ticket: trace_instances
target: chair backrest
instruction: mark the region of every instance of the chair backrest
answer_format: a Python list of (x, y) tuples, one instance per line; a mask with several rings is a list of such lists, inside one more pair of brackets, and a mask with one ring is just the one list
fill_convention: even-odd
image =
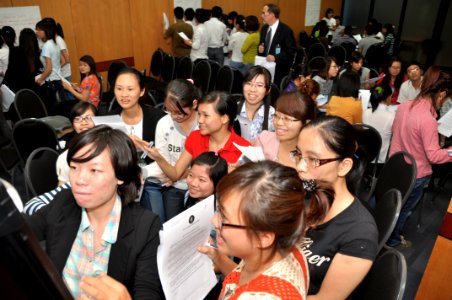
[(25, 167), (26, 160), (33, 150), (42, 147), (46, 147), (60, 151), (58, 140), (54, 129), (44, 122), (38, 119), (24, 119), (16, 123), (13, 129), (13, 143), (19, 155), (22, 167)]
[(107, 79), (108, 85), (108, 89), (109, 91), (113, 91), (115, 81), (117, 76), (121, 70), (128, 67), (128, 66), (124, 61), (120, 60), (116, 60), (111, 63), (108, 69)]
[(377, 204), (383, 197), (384, 193), (394, 187), (400, 191), (402, 198), (402, 208), (405, 203), (407, 198), (410, 194), (415, 184), (417, 172), (417, 168), (415, 160), (412, 155), (403, 151), (395, 153), (387, 160), (379, 174), (376, 184), (374, 194)]
[(296, 65), (303, 65), (306, 63), (307, 57), (305, 50), (303, 48), (299, 47), (300, 48), (296, 48), (294, 59), (293, 66)]
[(161, 73), (161, 77), (164, 82), (169, 82), (173, 80), (174, 78), (176, 62), (175, 57), (171, 55), (166, 55), (163, 59)]
[(284, 90), (287, 86), (289, 83), (291, 79), (291, 78), (290, 74), (287, 75), (282, 78), (282, 79), (279, 87), (280, 91), (284, 91)]
[(42, 101), (38, 95), (34, 91), (27, 89), (22, 89), (15, 94), (14, 105), (20, 120), (28, 118), (41, 118), (47, 116), (47, 112), (45, 107)]
[(271, 86), (270, 94), (271, 100), (271, 106), (275, 107), (275, 104), (280, 95), (280, 91), (278, 86), (274, 83), (272, 83)]
[(150, 67), (150, 75), (157, 77), (159, 77), (161, 73), (162, 69), (163, 59), (165, 55), (163, 51), (159, 47), (153, 54), (151, 58)]
[(328, 52), (328, 56), (331, 56), (335, 58), (337, 62), (337, 64), (341, 69), (344, 66), (346, 58), (346, 52), (345, 48), (339, 45), (335, 45), (337, 46), (333, 46)]
[(203, 93), (207, 93), (210, 82), (211, 74), (211, 67), (210, 63), (206, 60), (200, 60), (195, 66), (193, 74), (194, 80), (198, 83), (200, 88)]
[(378, 299), (379, 300), (383, 299), (388, 300), (402, 300), (405, 290), (407, 274), (407, 269), (405, 257), (398, 251), (394, 249), (390, 249), (377, 258), (368, 274), (366, 276), (359, 289), (360, 291), (358, 299), (374, 300)]
[(178, 64), (176, 78), (183, 79), (187, 79), (192, 78), (193, 71), (194, 67), (192, 60), (191, 61), (190, 57), (181, 57)]
[(32, 196), (38, 196), (55, 188), (58, 184), (58, 177), (56, 171), (56, 164), (59, 154), (56, 150), (42, 146), (41, 148), (35, 149), (29, 156), (26, 161), (24, 174), (25, 176), (25, 180), (31, 192)]
[(218, 73), (221, 67), (219, 63), (216, 61), (212, 60), (208, 60), (209, 64), (210, 62), (211, 69), (211, 73), (210, 80), (209, 84), (208, 89), (209, 92), (214, 90), (216, 84)]
[(313, 74), (317, 74), (326, 67), (327, 63), (325, 57), (321, 56), (316, 56), (309, 60), (308, 65), (309, 69), (311, 70), (313, 75), (311, 76), (316, 76)]
[(364, 151), (366, 155), (366, 161), (368, 165), (374, 160), (378, 160), (382, 143), (382, 139), (380, 133), (373, 127), (369, 125), (360, 123), (358, 124), (353, 124), (355, 131), (355, 135), (358, 145), (360, 145)]
[(368, 49), (365, 56), (364, 61), (364, 65), (367, 67), (371, 68), (378, 69), (382, 67), (384, 62), (385, 56), (384, 48), (379, 44), (372, 44)]
[(379, 75), (378, 71), (374, 70), (376, 69), (370, 68), (369, 69), (369, 78), (372, 79), (370, 78), (375, 78), (379, 77)]
[(402, 197), (400, 192), (396, 189), (390, 189), (383, 195), (382, 200), (378, 202), (376, 206), (371, 212), (375, 220), (378, 230), (379, 234), (378, 243), (378, 253), (381, 250), (391, 234), (395, 226), (398, 219), (401, 208)]
[(234, 73), (231, 67), (227, 65), (225, 65), (220, 68), (218, 72), (217, 77), (215, 88), (215, 90), (227, 92), (227, 93), (231, 93), (234, 79)]
[(309, 48), (308, 53), (308, 61), (317, 56), (325, 57), (326, 55), (326, 50), (323, 44), (319, 42), (314, 44)]
[(351, 53), (356, 50), (356, 45), (350, 42), (345, 42), (340, 45), (346, 50), (346, 61), (348, 62), (350, 61)]
[(231, 93), (234, 94), (239, 94), (243, 92), (244, 75), (243, 74), (240, 70), (236, 69), (233, 69), (234, 75), (232, 88)]

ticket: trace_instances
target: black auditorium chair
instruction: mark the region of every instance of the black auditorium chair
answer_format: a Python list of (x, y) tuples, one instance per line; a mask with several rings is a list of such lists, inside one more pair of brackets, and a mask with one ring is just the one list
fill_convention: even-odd
[(161, 74), (162, 69), (163, 59), (165, 55), (164, 51), (162, 49), (158, 48), (153, 54), (151, 58), (150, 67), (150, 75), (156, 77), (154, 78), (159, 78), (159, 77)]
[(56, 171), (56, 164), (59, 154), (56, 150), (45, 147), (37, 148), (31, 153), (27, 159), (25, 167), (25, 180), (32, 197), (40, 195), (57, 187), (58, 183), (58, 177)]
[(328, 52), (328, 56), (334, 57), (336, 60), (338, 66), (342, 69), (344, 66), (346, 60), (346, 56), (347, 56), (345, 48), (339, 45), (338, 45), (331, 47), (331, 48)]
[(166, 84), (174, 79), (176, 64), (176, 60), (174, 56), (170, 55), (166, 55), (164, 58), (162, 63), (161, 78)]
[(179, 61), (176, 74), (176, 78), (181, 79), (188, 79), (192, 78), (193, 71), (194, 67), (192, 60), (191, 61), (190, 57), (182, 57)]
[(234, 79), (234, 72), (230, 66), (226, 65), (224, 65), (219, 69), (215, 86), (215, 90), (222, 91), (229, 93), (231, 93), (232, 88)]
[(193, 78), (203, 93), (205, 95), (208, 91), (211, 75), (211, 66), (208, 60), (200, 60), (200, 61), (196, 63), (193, 74)]
[(325, 47), (322, 43), (318, 42), (320, 43), (316, 43), (311, 46), (308, 51), (308, 61), (315, 57), (319, 56), (324, 57), (326, 56), (326, 51)]

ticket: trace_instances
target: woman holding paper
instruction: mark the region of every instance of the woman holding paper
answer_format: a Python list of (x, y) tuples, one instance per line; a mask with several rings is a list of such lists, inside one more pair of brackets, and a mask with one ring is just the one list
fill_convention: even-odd
[(213, 91), (198, 101), (198, 119), (199, 129), (192, 132), (188, 137), (185, 143), (185, 147), (179, 159), (173, 167), (159, 152), (155, 147), (149, 150), (148, 155), (157, 162), (160, 167), (169, 178), (174, 181), (179, 180), (184, 174), (188, 168), (192, 160), (202, 153), (208, 151), (213, 151), (223, 158), (230, 164), (235, 164), (241, 155), (241, 152), (235, 147), (234, 143), (243, 146), (249, 146), (250, 143), (236, 134), (232, 127), (237, 111), (237, 104), (234, 98), (228, 94), (223, 92)]
[(100, 96), (101, 86), (100, 81), (98, 75), (96, 71), (96, 67), (95, 62), (92, 56), (88, 55), (85, 55), (80, 58), (79, 67), (81, 77), (81, 81), (80, 86), (72, 84), (65, 80), (63, 80), (63, 87), (78, 99), (78, 100), (88, 102), (98, 108), (100, 100)]
[(433, 66), (428, 69), (423, 78), (420, 94), (414, 100), (406, 101), (399, 105), (395, 117), (393, 127), (393, 135), (389, 154), (391, 155), (399, 151), (405, 151), (411, 154), (415, 158), (417, 169), (417, 177), (415, 186), (413, 190), (402, 208), (400, 215), (395, 228), (387, 244), (390, 246), (405, 245), (409, 244), (402, 236), (402, 230), (411, 211), (416, 205), (421, 198), (424, 185), (429, 181), (432, 173), (432, 164), (440, 164), (452, 162), (451, 147), (447, 149), (441, 149), (439, 142), (437, 116), (436, 110), (440, 108), (444, 102), (452, 93), (452, 79), (451, 75), (443, 71), (437, 66)]
[(340, 116), (351, 124), (358, 123), (362, 123), (362, 104), (358, 97), (359, 93), (360, 85), (360, 79), (358, 73), (348, 70), (341, 75), (338, 81), (337, 88), (337, 93), (331, 99), (327, 105), (327, 115)]
[(265, 130), (256, 138), (255, 146), (262, 147), (266, 159), (276, 161), (284, 165), (295, 168), (295, 162), (290, 152), (294, 150), (297, 144), (298, 136), (303, 126), (315, 118), (315, 102), (306, 95), (295, 92), (290, 92), (281, 95), (276, 102), (276, 110), (273, 116), (273, 121), (275, 132)]

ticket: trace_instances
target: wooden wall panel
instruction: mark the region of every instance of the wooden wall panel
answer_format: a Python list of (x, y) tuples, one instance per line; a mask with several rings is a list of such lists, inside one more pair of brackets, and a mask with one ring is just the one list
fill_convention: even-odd
[(13, 0), (0, 0), (0, 7), (9, 7), (13, 6), (12, 1)]

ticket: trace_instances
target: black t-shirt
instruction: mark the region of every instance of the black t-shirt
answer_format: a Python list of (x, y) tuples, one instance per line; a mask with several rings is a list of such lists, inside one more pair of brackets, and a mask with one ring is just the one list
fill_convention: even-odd
[(336, 253), (365, 259), (374, 260), (377, 254), (378, 240), (378, 230), (372, 216), (359, 200), (355, 199), (346, 209), (329, 221), (314, 228), (307, 231), (302, 249), (308, 263), (310, 278), (309, 295), (313, 295), (317, 294), (330, 265)]

